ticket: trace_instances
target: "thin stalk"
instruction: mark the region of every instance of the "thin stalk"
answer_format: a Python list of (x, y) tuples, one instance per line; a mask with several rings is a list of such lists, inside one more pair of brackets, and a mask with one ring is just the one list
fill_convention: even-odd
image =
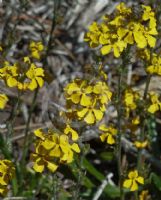
[(17, 112), (19, 108), (20, 104), (20, 99), (21, 93), (19, 90), (18, 93), (17, 101), (11, 112), (10, 116), (7, 123), (8, 134), (7, 135), (7, 142), (9, 151), (12, 152), (12, 139), (14, 131), (13, 126), (14, 128), (14, 124), (17, 114)]
[(122, 76), (122, 69), (120, 69), (118, 80), (118, 88), (117, 97), (118, 101), (117, 110), (117, 126), (118, 132), (117, 149), (117, 159), (118, 171), (119, 179), (120, 195), (120, 200), (124, 200), (124, 197), (122, 185), (122, 166), (121, 159), (122, 161), (121, 157), (122, 153), (121, 140), (122, 135), (121, 130), (121, 114), (122, 116), (121, 108), (121, 104), (122, 106), (121, 101), (122, 97), (121, 92)]
[(28, 133), (31, 120), (33, 111), (35, 107), (37, 97), (38, 93), (38, 89), (39, 91), (38, 87), (35, 91), (33, 98), (31, 107), (29, 111), (29, 114), (28, 119), (26, 125), (25, 131), (24, 135), (25, 133), (24, 139), (24, 143), (23, 147), (24, 146), (23, 150), (22, 159), (22, 166), (24, 166), (25, 162), (26, 154), (27, 156), (27, 151), (29, 144), (29, 140), (28, 135), (29, 137)]
[[(143, 118), (142, 121), (142, 125), (140, 135), (140, 140), (143, 141), (145, 140), (145, 130), (146, 122), (146, 118), (145, 116), (141, 117)], [(144, 101), (146, 101), (148, 93), (149, 85), (150, 85), (151, 75), (148, 75), (146, 82), (144, 93), (143, 98)], [(139, 150), (138, 156), (137, 167), (138, 171), (140, 171), (140, 169), (143, 163), (142, 162), (142, 150)]]
[[(141, 169), (144, 165), (144, 160), (142, 158), (142, 150), (141, 148), (138, 152), (137, 163), (137, 170), (139, 173)], [(145, 135), (146, 119), (146, 115), (145, 117), (143, 112), (142, 121), (142, 126), (140, 132), (140, 140), (143, 141), (145, 140)], [(148, 75), (146, 82), (145, 88), (143, 96), (144, 103), (146, 101), (148, 93), (150, 83), (151, 79), (151, 75)], [(138, 193), (136, 190), (135, 195), (135, 200), (136, 200), (140, 199), (138, 197)]]
[(121, 143), (122, 137), (121, 123), (122, 115), (122, 94), (123, 76), (125, 72), (126, 68), (125, 68), (129, 62), (129, 52), (130, 48), (126, 48), (128, 49), (122, 54), (122, 63), (119, 68), (118, 71), (118, 76), (119, 74), (118, 80), (117, 97), (117, 103), (116, 107), (117, 111), (117, 128), (118, 132), (117, 145), (117, 158), (118, 172), (119, 178), (120, 196), (120, 200), (124, 200), (125, 198), (124, 192), (122, 184), (123, 180), (123, 176), (122, 161), (122, 147)]
[(57, 191), (58, 193), (57, 189), (57, 185), (58, 179), (56, 173), (54, 173), (52, 177), (53, 179), (53, 195), (52, 200), (57, 200), (58, 199), (57, 196)]
[[(9, 153), (11, 156), (12, 152), (12, 148), (13, 150), (12, 144), (12, 140), (14, 132), (14, 126), (15, 120), (17, 116), (17, 112), (20, 106), (21, 100), (20, 102), (21, 93), (18, 89), (18, 94), (17, 101), (11, 112), (10, 116), (7, 123), (8, 134), (7, 135), (7, 143), (6, 141), (8, 148)], [(16, 195), (18, 190), (17, 179), (15, 174), (14, 180), (13, 178), (12, 182), (13, 194)]]

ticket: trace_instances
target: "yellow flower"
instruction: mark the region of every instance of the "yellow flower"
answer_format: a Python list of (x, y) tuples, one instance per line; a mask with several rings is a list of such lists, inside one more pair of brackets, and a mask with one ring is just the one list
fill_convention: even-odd
[(33, 63), (32, 63), (29, 69), (26, 73), (27, 78), (29, 78), (31, 80), (28, 86), (29, 89), (32, 90), (36, 89), (38, 86), (41, 87), (43, 86), (44, 82), (43, 78), (44, 76), (44, 70), (42, 68), (36, 67), (37, 66)]
[[(80, 151), (78, 144), (74, 143), (72, 143), (72, 139), (70, 142), (68, 136), (64, 134), (59, 134), (54, 131), (48, 129), (48, 133), (44, 133), (42, 129), (38, 129), (34, 131), (34, 133), (37, 138), (35, 145), (35, 152), (31, 156), (32, 161), (34, 162), (33, 165), (34, 170), (41, 173), (45, 170), (46, 166), (51, 172), (55, 172), (58, 168), (59, 162), (64, 163), (69, 163), (73, 161), (74, 153), (74, 152), (79, 153)], [(72, 131), (72, 135), (74, 130), (69, 127), (67, 128), (69, 128), (66, 133), (67, 134), (71, 133), (69, 131)], [(74, 140), (76, 136), (74, 132)]]
[(104, 110), (103, 111), (101, 107), (99, 108), (96, 107), (96, 100), (95, 100), (88, 106), (84, 107), (81, 109), (77, 111), (77, 115), (79, 118), (80, 119), (84, 119), (84, 121), (88, 124), (93, 124), (97, 121), (99, 121), (103, 118), (103, 114)]
[(4, 196), (6, 196), (8, 191), (8, 189), (6, 185), (1, 185), (0, 183), (0, 194)]
[(103, 65), (101, 63), (98, 68), (99, 72), (99, 77), (104, 80), (107, 81), (108, 76), (107, 75), (104, 71), (103, 69)]
[(48, 152), (46, 151), (44, 151), (43, 155), (42, 152), (37, 150), (36, 153), (38, 154), (34, 154), (34, 152), (31, 156), (32, 161), (34, 162), (33, 167), (33, 169), (37, 172), (42, 173), (44, 170), (46, 166), (51, 172), (55, 172), (57, 170), (58, 166), (59, 165), (57, 165), (52, 161), (50, 161), (51, 157), (47, 158), (49, 157), (44, 154)]
[(126, 3), (122, 2), (116, 6), (116, 8), (119, 12), (121, 15), (128, 15), (132, 13), (132, 12), (131, 8), (129, 8), (124, 4)]
[(31, 52), (31, 54), (33, 58), (40, 59), (40, 53), (44, 50), (44, 46), (43, 46), (42, 42), (36, 42), (32, 41), (29, 46), (29, 48)]
[(142, 17), (143, 22), (144, 21), (148, 21), (149, 19), (149, 26), (152, 27), (156, 27), (156, 23), (155, 14), (152, 10), (150, 6), (148, 6), (142, 5), (142, 7), (144, 10)]
[(0, 69), (0, 78), (2, 78), (9, 87), (13, 87), (17, 86), (17, 79), (16, 79), (18, 75), (17, 71), (17, 67), (13, 66), (12, 66), (7, 62), (5, 62), (4, 65), (4, 67)]
[(142, 142), (140, 141), (135, 141), (134, 144), (138, 149), (142, 149), (147, 147), (148, 143), (148, 141), (146, 140)]
[(98, 97), (97, 97), (100, 101), (102, 104), (106, 104), (111, 100), (112, 94), (112, 93), (109, 89), (106, 83), (104, 82), (99, 81), (99, 82), (96, 83), (93, 87), (93, 93), (98, 95)]
[(7, 191), (7, 186), (9, 183), (9, 182), (13, 177), (15, 173), (15, 169), (12, 162), (8, 160), (0, 160), (0, 194), (4, 195), (6, 194), (8, 190)]
[(17, 84), (17, 88), (20, 90), (27, 90), (29, 85), (29, 82), (24, 82), (22, 83), (18, 81)]
[(140, 97), (139, 93), (135, 91), (131, 90), (133, 89), (128, 89), (124, 91), (126, 92), (125, 93), (123, 98), (126, 110), (126, 112), (127, 116), (128, 116), (131, 110), (135, 110), (137, 107), (137, 101)]
[(108, 44), (103, 46), (101, 49), (102, 56), (103, 55), (109, 54), (113, 49), (114, 55), (115, 57), (119, 57), (122, 51), (126, 48), (127, 44), (127, 43), (119, 39), (119, 37), (115, 34), (113, 34), (110, 39), (109, 41), (108, 39)]
[(6, 104), (9, 99), (8, 98), (5, 94), (0, 94), (0, 109), (4, 109), (4, 108)]
[(99, 130), (102, 130), (103, 132), (103, 134), (101, 134), (100, 138), (102, 142), (106, 141), (107, 143), (112, 145), (113, 144), (116, 142), (115, 139), (115, 137), (117, 133), (117, 129), (116, 129), (112, 126), (108, 127), (104, 124), (103, 124), (99, 126)]
[(31, 61), (30, 58), (27, 56), (23, 58), (24, 63), (29, 63), (30, 65)]
[(148, 112), (152, 113), (153, 114), (158, 111), (161, 110), (161, 101), (159, 101), (159, 95), (152, 92), (152, 93), (149, 94), (150, 96), (151, 105), (148, 107)]
[(138, 175), (138, 171), (136, 170), (129, 172), (128, 176), (128, 180), (127, 178), (123, 183), (123, 187), (128, 188), (131, 190), (129, 191), (134, 191), (138, 190), (138, 184), (144, 184), (144, 178)]
[(89, 42), (90, 46), (91, 47), (93, 48), (99, 46), (99, 39), (100, 33), (101, 33), (99, 29), (100, 29), (97, 23), (98, 22), (93, 22), (89, 27), (89, 31), (90, 32), (86, 33), (84, 40), (85, 41)]
[(151, 65), (149, 65), (146, 69), (147, 73), (152, 74), (161, 75), (161, 57), (156, 54), (153, 54), (152, 57), (151, 61)]
[(150, 197), (149, 194), (148, 190), (143, 190), (139, 196), (139, 200), (149, 200), (147, 199), (151, 200), (148, 198)]
[(69, 124), (68, 123), (65, 129), (64, 128), (64, 133), (68, 135), (69, 134), (71, 134), (73, 142), (74, 141), (78, 140), (78, 134), (76, 130), (75, 132), (75, 130), (71, 128)]
[(34, 134), (40, 139), (36, 141), (35, 146), (35, 153), (31, 154), (31, 160), (34, 162), (33, 167), (36, 172), (38, 172), (42, 173), (44, 170), (46, 166), (51, 172), (55, 172), (57, 170), (58, 166), (54, 161), (54, 156), (50, 155), (50, 151), (51, 151), (54, 146), (55, 148), (55, 142), (51, 140), (52, 138), (53, 137), (49, 134), (47, 134), (43, 133), (41, 129), (37, 129), (39, 130), (34, 131)]
[(137, 116), (136, 117), (132, 119), (132, 123), (133, 125), (137, 125), (140, 124), (140, 118), (141, 117)]
[(133, 9), (126, 7), (125, 3), (121, 2), (116, 8), (116, 12), (113, 13), (113, 15), (104, 17), (102, 22), (99, 24), (95, 21), (89, 28), (89, 32), (86, 33), (85, 39), (90, 45), (90, 47), (96, 47), (100, 46), (100, 50), (102, 55), (104, 55), (109, 54), (112, 50), (114, 53), (114, 57), (119, 57), (128, 44), (132, 45), (136, 43), (137, 47), (142, 48), (144, 48), (148, 46), (153, 47), (154, 47), (156, 43), (156, 39), (155, 37), (158, 33), (156, 27), (156, 20), (155, 15), (152, 11), (150, 6), (142, 6), (143, 11), (140, 19), (136, 18), (136, 13), (133, 12)]
[(148, 44), (150, 47), (154, 47), (156, 42), (156, 38), (153, 37), (153, 35), (157, 35), (158, 34), (156, 29), (155, 27), (151, 28), (145, 27), (141, 24), (137, 22), (131, 22), (124, 28), (120, 27), (117, 32), (119, 37), (125, 41), (126, 43), (130, 44), (134, 44), (134, 40), (139, 48), (145, 48)]
[(137, 50), (137, 57), (138, 57), (146, 61), (150, 61), (150, 50), (146, 48), (147, 49), (141, 49)]
[(80, 105), (84, 106), (88, 106), (91, 102), (91, 97), (86, 94), (90, 94), (92, 91), (92, 86), (88, 86), (86, 81), (85, 80), (75, 79), (73, 82), (68, 84), (64, 90), (66, 91), (66, 98), (71, 100), (72, 102), (76, 104), (80, 103)]
[(112, 92), (110, 91), (106, 82), (100, 81), (96, 82), (92, 81), (91, 82), (84, 80), (79, 79), (75, 79), (73, 82), (68, 84), (65, 88), (65, 94), (67, 102), (67, 107), (68, 113), (67, 111), (68, 116), (66, 117), (75, 118), (73, 119), (78, 118), (79, 120), (83, 120), (88, 124), (92, 124), (96, 122), (101, 120), (106, 109), (105, 105), (111, 100)]

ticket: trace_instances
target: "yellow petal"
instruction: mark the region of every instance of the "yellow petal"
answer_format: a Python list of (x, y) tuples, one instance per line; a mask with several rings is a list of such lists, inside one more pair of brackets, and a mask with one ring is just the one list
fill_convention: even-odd
[(40, 157), (39, 159), (37, 159), (33, 166), (34, 170), (37, 172), (38, 172), (42, 173), (44, 170), (44, 164), (41, 159)]
[(29, 85), (28, 88), (33, 91), (33, 90), (37, 88), (37, 83), (35, 79), (32, 79), (32, 80)]
[(82, 94), (81, 100), (80, 103), (82, 106), (87, 106), (91, 105), (91, 98), (85, 94)]
[(99, 110), (95, 109), (93, 109), (94, 114), (96, 119), (99, 121), (103, 118), (103, 112)]
[(102, 124), (99, 126), (99, 130), (108, 131), (108, 127), (104, 124)]
[(132, 180), (130, 179), (128, 179), (123, 182), (123, 187), (128, 188), (130, 188), (132, 184)]
[(46, 140), (42, 142), (42, 146), (47, 150), (52, 149), (56, 144), (52, 141), (49, 139), (44, 139)]
[(72, 136), (72, 140), (74, 141), (78, 140), (78, 133), (68, 125), (67, 125), (65, 129), (64, 128), (64, 133), (67, 134), (71, 134)]
[(9, 87), (13, 87), (17, 85), (17, 80), (15, 78), (11, 77), (10, 76), (7, 80), (7, 84)]
[(148, 35), (147, 37), (148, 43), (150, 47), (155, 47), (156, 42), (156, 38), (152, 37), (154, 36)]
[(51, 172), (55, 172), (57, 169), (58, 167), (59, 166), (51, 162), (47, 161), (47, 167)]
[(102, 47), (101, 50), (102, 55), (106, 55), (106, 54), (110, 53), (112, 46), (110, 45), (106, 45)]
[(44, 135), (45, 136), (42, 130), (43, 129), (38, 129), (34, 131), (35, 136), (36, 136), (42, 139), (43, 140), (45, 139)]
[(134, 179), (132, 182), (132, 184), (130, 190), (130, 191), (134, 191), (138, 190), (138, 185)]
[(159, 110), (159, 108), (158, 104), (153, 104), (149, 106), (148, 111), (149, 112), (153, 114), (157, 111)]
[(0, 109), (4, 109), (4, 108), (6, 104), (9, 99), (8, 98), (5, 94), (0, 94)]
[[(5, 180), (4, 176), (2, 177), (0, 177), (0, 184), (5, 186), (6, 185), (9, 183), (7, 182), (9, 181)], [(4, 172), (3, 171), (3, 173), (4, 173)]]
[(82, 109), (81, 111), (77, 111), (77, 113), (78, 117), (83, 118), (86, 114), (88, 111), (88, 109), (86, 108)]
[(102, 134), (100, 137), (100, 138), (103, 143), (106, 139), (108, 135), (106, 134)]
[(116, 45), (113, 47), (114, 55), (114, 56), (118, 58), (120, 56), (120, 52), (118, 47)]
[(84, 120), (87, 124), (91, 124), (95, 123), (95, 119), (94, 115), (92, 111), (89, 111), (84, 119)]
[(138, 171), (136, 170), (129, 172), (128, 177), (131, 179), (137, 178), (138, 176)]
[(80, 153), (80, 149), (78, 145), (79, 144), (73, 143), (71, 146), (71, 147), (75, 152)]
[(144, 184), (144, 178), (140, 176), (136, 179), (137, 181), (138, 182), (141, 184)]
[(133, 37), (132, 32), (129, 32), (125, 38), (125, 39), (123, 40), (129, 44), (133, 44), (134, 42), (134, 41)]
[(49, 155), (52, 156), (56, 157), (60, 157), (61, 153), (61, 151), (59, 145), (56, 145), (55, 148), (50, 151)]
[(37, 81), (39, 86), (42, 87), (44, 83), (44, 80), (40, 77), (36, 77), (36, 81)]
[(35, 69), (35, 76), (44, 76), (44, 70), (42, 68), (38, 67)]
[(141, 48), (143, 48), (147, 46), (147, 42), (144, 36), (141, 31), (136, 31), (132, 34), (134, 34), (134, 38), (136, 42), (138, 47)]
[(126, 35), (128, 31), (127, 30), (123, 28), (119, 28), (117, 32), (117, 33), (121, 40), (125, 35)]
[(71, 97), (71, 101), (76, 104), (78, 104), (80, 102), (80, 98), (81, 94), (79, 93), (74, 93), (76, 94), (72, 94)]
[(115, 140), (111, 134), (109, 134), (109, 136), (107, 138), (107, 143), (112, 145), (113, 144), (115, 143)]

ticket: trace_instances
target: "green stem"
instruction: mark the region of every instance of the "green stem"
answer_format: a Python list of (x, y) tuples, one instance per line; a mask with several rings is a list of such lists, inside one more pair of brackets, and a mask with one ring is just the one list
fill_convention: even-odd
[[(145, 134), (146, 120), (146, 116), (143, 114), (145, 113), (143, 113), (141, 121), (142, 121), (142, 124), (140, 132), (140, 140), (143, 141), (145, 140)], [(138, 152), (137, 163), (137, 171), (140, 172), (144, 165), (144, 160), (142, 158), (142, 151), (144, 150), (140, 149)], [(151, 75), (148, 75), (146, 82), (145, 88), (143, 96), (143, 101), (145, 102), (147, 98), (149, 88), (151, 77)], [(135, 200), (138, 200), (138, 193), (136, 190), (135, 195)]]
[(122, 168), (121, 157), (122, 153), (121, 140), (122, 136), (121, 129), (121, 114), (122, 116), (121, 105), (122, 105), (121, 102), (122, 97), (121, 92), (122, 76), (122, 69), (120, 68), (119, 76), (118, 81), (118, 92), (117, 97), (118, 101), (117, 110), (117, 126), (118, 132), (117, 149), (117, 160), (119, 180), (120, 194), (120, 200), (124, 200), (124, 197), (122, 185)]
[(21, 93), (19, 90), (18, 93), (17, 101), (11, 112), (10, 116), (7, 123), (8, 134), (7, 135), (7, 142), (6, 142), (10, 153), (11, 151), (12, 153), (12, 139), (14, 132), (14, 124), (17, 114), (17, 112), (19, 108), (20, 104), (20, 99)]
[(118, 131), (117, 146), (117, 158), (118, 172), (119, 178), (120, 196), (120, 200), (124, 200), (125, 199), (123, 187), (122, 185), (123, 181), (123, 177), (122, 162), (122, 148), (121, 144), (122, 136), (121, 124), (121, 120), (123, 116), (122, 115), (122, 87), (123, 83), (122, 78), (123, 80), (123, 75), (125, 72), (126, 68), (125, 68), (126, 66), (129, 62), (129, 54), (130, 48), (126, 48), (128, 49), (122, 54), (122, 63), (119, 68), (118, 73), (119, 74), (118, 81), (117, 98), (117, 108), (116, 106), (117, 112), (117, 127)]
[[(142, 116), (142, 125), (140, 135), (140, 140), (143, 141), (145, 140), (145, 132), (146, 120), (146, 116)], [(148, 75), (146, 82), (144, 93), (143, 98), (144, 102), (146, 101), (148, 93), (149, 85), (150, 85), (151, 75)], [(141, 169), (142, 164), (143, 166), (142, 157), (142, 150), (139, 150), (138, 156), (137, 167), (138, 171), (142, 170)]]
[[(7, 123), (8, 132), (7, 136), (7, 140), (6, 144), (7, 142), (8, 151), (11, 157), (12, 153), (12, 140), (14, 132), (14, 125), (17, 114), (17, 112), (20, 106), (21, 101), (20, 100), (21, 93), (18, 89), (18, 94), (17, 101), (11, 112), (10, 116)], [(13, 195), (16, 195), (18, 190), (17, 179), (16, 173), (15, 176), (12, 180)]]
[(26, 125), (26, 127), (24, 133), (24, 143), (23, 147), (24, 146), (23, 150), (22, 159), (22, 166), (24, 166), (26, 157), (29, 144), (29, 133), (28, 135), (31, 120), (33, 111), (35, 107), (37, 97), (39, 89), (40, 88), (36, 88), (33, 98), (31, 107), (30, 107), (28, 119)]

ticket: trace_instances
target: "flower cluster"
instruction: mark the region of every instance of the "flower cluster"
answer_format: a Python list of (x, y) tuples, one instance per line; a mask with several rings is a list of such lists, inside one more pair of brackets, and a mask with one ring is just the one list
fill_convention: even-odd
[(44, 71), (41, 67), (37, 67), (36, 64), (32, 63), (29, 58), (30, 57), (24, 57), (22, 61), (14, 63), (13, 65), (7, 62), (5, 62), (3, 67), (1, 68), (0, 69), (0, 78), (5, 82), (8, 87), (16, 87), (20, 90), (27, 90), (27, 89), (31, 90), (35, 90), (38, 86), (41, 87), (43, 86), (44, 82)]
[(101, 46), (101, 54), (104, 55), (109, 54), (113, 50), (115, 58), (120, 56), (120, 55), (127, 46), (127, 45), (131, 45), (136, 44), (138, 48), (144, 48), (148, 46), (154, 47), (156, 42), (156, 38), (155, 37), (158, 33), (156, 29), (156, 20), (155, 15), (150, 6), (141, 5), (141, 15), (140, 11), (134, 12), (134, 9), (127, 7), (122, 1), (116, 8), (116, 10), (113, 15), (108, 16), (104, 16), (103, 21), (99, 24), (96, 22), (94, 22), (90, 25), (89, 30), (85, 36), (85, 41), (87, 41), (91, 48)]
[(138, 92), (137, 91), (133, 91), (130, 87), (130, 89), (126, 89), (123, 96), (123, 100), (125, 107), (126, 111), (126, 115), (129, 116), (130, 111), (135, 110), (137, 106), (137, 102), (140, 98), (140, 96)]
[(86, 80), (79, 79), (75, 79), (65, 87), (65, 94), (67, 102), (67, 105), (69, 112), (75, 114), (78, 119), (80, 120), (84, 120), (87, 124), (93, 124), (97, 121), (100, 121), (103, 117), (103, 115), (106, 109), (105, 107), (111, 99), (112, 93), (109, 89), (109, 88), (105, 82), (99, 81), (95, 83), (92, 83)]
[(7, 186), (8, 185), (10, 180), (13, 178), (15, 171), (15, 169), (12, 162), (8, 160), (0, 160), (0, 194), (5, 195), (7, 192), (8, 191)]
[(154, 53), (153, 52), (152, 57), (150, 61), (150, 63), (146, 69), (146, 72), (150, 74), (152, 74), (161, 75), (161, 57), (158, 55)]
[(138, 175), (138, 171), (136, 170), (129, 172), (128, 176), (128, 180), (127, 178), (123, 183), (123, 185), (125, 188), (129, 188), (131, 190), (129, 191), (134, 191), (138, 190), (138, 183), (140, 184), (144, 184), (144, 178)]
[(153, 92), (152, 91), (149, 95), (150, 99), (150, 104), (148, 108), (148, 112), (153, 114), (158, 111), (160, 110), (161, 112), (161, 101), (159, 99), (159, 95)]
[(106, 142), (111, 145), (115, 143), (116, 142), (115, 137), (117, 134), (117, 129), (116, 129), (112, 126), (107, 127), (105, 124), (103, 124), (99, 126), (99, 130), (103, 131), (103, 132), (100, 137), (101, 141), (103, 142), (107, 141)]
[(8, 97), (4, 94), (0, 94), (0, 109), (4, 109), (5, 106), (8, 100)]
[(44, 44), (43, 46), (42, 42), (36, 42), (32, 41), (29, 46), (29, 50), (31, 51), (31, 56), (34, 58), (39, 60), (42, 52), (44, 49)]
[(143, 190), (139, 196), (139, 200), (150, 200), (151, 198), (150, 194), (149, 196), (149, 191), (147, 190)]
[(57, 132), (49, 129), (47, 133), (40, 129), (35, 130), (34, 134), (36, 135), (37, 139), (35, 145), (35, 152), (31, 156), (32, 161), (34, 162), (33, 167), (36, 172), (38, 172), (42, 173), (45, 169), (46, 166), (51, 172), (55, 172), (57, 170), (59, 163), (71, 163), (73, 160), (74, 152), (79, 153), (80, 153), (80, 149), (78, 145), (75, 141), (79, 140), (78, 139), (78, 135), (76, 131), (72, 129), (68, 124), (64, 129), (64, 133), (61, 134)]

